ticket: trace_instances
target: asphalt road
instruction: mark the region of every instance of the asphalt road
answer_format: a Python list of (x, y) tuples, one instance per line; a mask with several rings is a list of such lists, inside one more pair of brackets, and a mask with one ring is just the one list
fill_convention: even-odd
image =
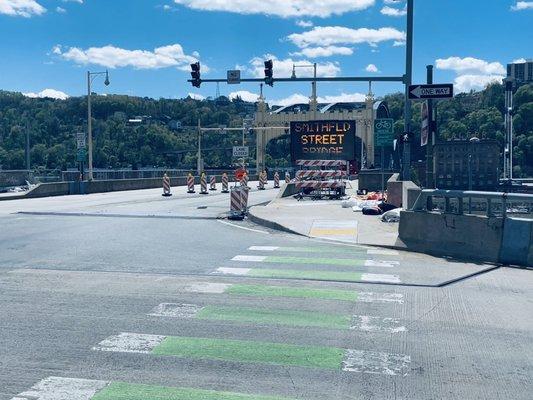
[[(386, 252), (311, 239), (270, 230), (247, 222), (229, 222), (218, 218), (229, 208), (227, 194), (191, 195), (176, 193), (169, 199), (161, 198), (157, 190), (0, 202), (0, 399), (84, 400), (135, 399), (254, 399), (530, 399), (533, 388), (533, 281), (531, 271), (463, 263), (419, 254)], [(277, 191), (252, 192), (251, 204), (260, 204), (273, 198)], [(245, 397), (220, 392), (241, 393)]]

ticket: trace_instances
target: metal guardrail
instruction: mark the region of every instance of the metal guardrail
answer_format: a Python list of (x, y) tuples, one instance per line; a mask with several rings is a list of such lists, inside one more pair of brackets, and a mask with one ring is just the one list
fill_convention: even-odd
[(484, 215), (488, 217), (505, 217), (509, 214), (516, 216), (529, 218), (533, 217), (533, 195), (525, 194), (494, 192), (468, 191), (431, 189), (426, 189), (421, 192), (413, 206), (411, 211), (437, 212), (462, 215), (466, 214), (479, 215)]

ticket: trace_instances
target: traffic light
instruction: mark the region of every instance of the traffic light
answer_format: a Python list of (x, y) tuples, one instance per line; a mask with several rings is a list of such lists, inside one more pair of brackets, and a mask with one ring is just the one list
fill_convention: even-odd
[(264, 62), (265, 68), (264, 73), (265, 71), (265, 83), (268, 85), (273, 86), (273, 62), (272, 60), (268, 60)]
[(200, 88), (201, 82), (201, 75), (200, 68), (201, 70), (200, 62), (196, 62), (191, 64), (191, 71), (192, 83), (193, 87), (195, 87)]

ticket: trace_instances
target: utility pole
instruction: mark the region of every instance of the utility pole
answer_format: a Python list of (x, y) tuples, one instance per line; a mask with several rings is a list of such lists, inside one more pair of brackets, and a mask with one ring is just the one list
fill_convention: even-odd
[(512, 114), (513, 104), (513, 81), (510, 79), (505, 79), (505, 124), (506, 132), (505, 136), (504, 157), (504, 179), (513, 179), (513, 118)]
[[(433, 165), (433, 150), (435, 143), (435, 133), (436, 129), (434, 116), (433, 113), (433, 99), (427, 100), (428, 116), (428, 141), (426, 145), (426, 188), (434, 188)], [(433, 84), (433, 65), (426, 65), (427, 73), (427, 84)]]
[(93, 77), (100, 75), (105, 75), (105, 79), (104, 83), (106, 87), (110, 84), (108, 71), (103, 72), (94, 72), (87, 71), (87, 110), (88, 132), (88, 180), (91, 181), (93, 180), (93, 151), (92, 128), (92, 113), (91, 94), (92, 90), (91, 88)]
[(30, 162), (30, 126), (28, 121), (26, 125), (25, 148), (25, 153), (26, 169), (29, 173), (31, 167)]
[(403, 147), (403, 160), (402, 164), (403, 168), (402, 175), (402, 180), (407, 181), (411, 179), (410, 162), (411, 162), (410, 145), (411, 123), (411, 102), (409, 99), (409, 87), (412, 83), (412, 67), (413, 45), (413, 33), (414, 11), (414, 0), (407, 0), (407, 26), (406, 49), (406, 67), (404, 83), (405, 85), (405, 97), (404, 120), (404, 127), (405, 139)]
[(198, 134), (198, 140), (197, 161), (197, 172), (199, 176), (202, 173), (203, 167), (201, 151), (201, 139), (202, 135), (201, 122), (200, 118), (198, 118), (197, 128)]

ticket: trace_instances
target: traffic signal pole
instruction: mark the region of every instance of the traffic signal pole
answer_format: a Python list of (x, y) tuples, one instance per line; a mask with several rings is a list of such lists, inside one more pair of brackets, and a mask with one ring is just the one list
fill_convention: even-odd
[(407, 24), (406, 47), (406, 67), (404, 83), (405, 85), (405, 96), (404, 119), (404, 140), (403, 149), (402, 172), (402, 180), (407, 181), (411, 179), (411, 162), (410, 143), (412, 135), (411, 134), (411, 102), (409, 99), (409, 87), (412, 83), (412, 67), (413, 45), (413, 33), (414, 11), (414, 0), (407, 0)]

